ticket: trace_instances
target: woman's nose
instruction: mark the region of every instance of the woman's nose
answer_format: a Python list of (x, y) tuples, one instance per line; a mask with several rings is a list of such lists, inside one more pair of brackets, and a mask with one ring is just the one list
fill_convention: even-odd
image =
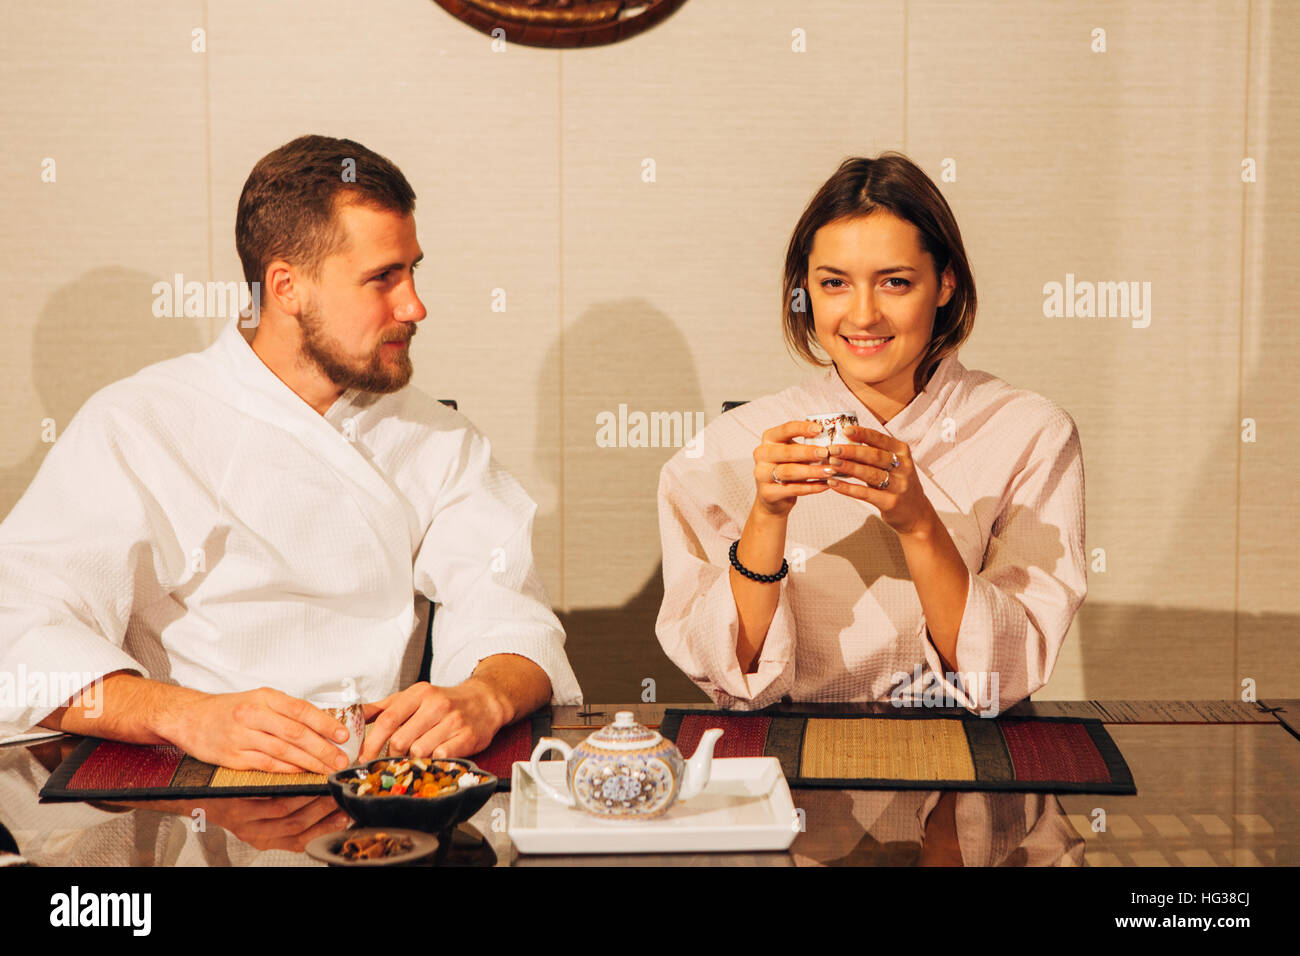
[(873, 291), (869, 290), (863, 290), (855, 298), (854, 317), (862, 327), (867, 327), (874, 323), (879, 314)]

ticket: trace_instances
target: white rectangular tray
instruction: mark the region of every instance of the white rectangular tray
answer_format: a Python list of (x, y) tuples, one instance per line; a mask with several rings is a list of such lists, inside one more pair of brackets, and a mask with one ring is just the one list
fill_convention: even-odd
[[(550, 854), (778, 851), (789, 849), (799, 829), (791, 794), (777, 759), (772, 757), (714, 759), (709, 782), (704, 791), (685, 802), (675, 803), (662, 818), (634, 822), (602, 819), (578, 809), (566, 807), (542, 795), (534, 783), (528, 763), (516, 762), (512, 768), (509, 821), (509, 834), (521, 853)], [(565, 761), (555, 760), (539, 763), (544, 780), (563, 792)]]

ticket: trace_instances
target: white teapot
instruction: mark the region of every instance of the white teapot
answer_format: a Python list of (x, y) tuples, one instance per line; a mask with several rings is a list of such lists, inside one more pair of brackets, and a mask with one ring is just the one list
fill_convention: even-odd
[[(623, 820), (643, 820), (661, 816), (678, 800), (687, 800), (701, 792), (709, 781), (715, 743), (725, 733), (717, 727), (704, 732), (692, 760), (686, 762), (670, 740), (636, 722), (631, 711), (616, 712), (615, 721), (592, 734), (575, 748), (556, 738), (541, 738), (531, 758), (532, 779), (544, 795), (567, 806), (577, 807), (604, 818)], [(552, 749), (561, 751), (566, 759), (566, 792), (561, 792), (541, 778), (539, 759)]]

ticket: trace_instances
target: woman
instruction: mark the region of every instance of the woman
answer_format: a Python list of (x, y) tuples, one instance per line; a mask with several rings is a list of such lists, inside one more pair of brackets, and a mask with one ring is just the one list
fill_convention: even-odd
[[(1047, 399), (961, 365), (955, 353), (971, 332), (977, 304), (974, 283), (953, 213), (932, 181), (904, 156), (888, 152), (876, 159), (847, 159), (813, 198), (794, 230), (785, 263), (784, 323), (787, 342), (800, 356), (827, 369), (815, 378), (722, 415), (664, 467), (658, 492), (666, 590), (656, 629), (667, 655), (721, 706), (753, 710), (784, 698), (815, 701), (890, 700), (904, 706), (957, 705), (991, 716), (1046, 684), (1074, 614), (1086, 594), (1083, 467), (1078, 433), (1070, 416)], [(821, 431), (809, 417), (840, 412), (855, 414), (859, 426), (830, 447), (801, 443)]]

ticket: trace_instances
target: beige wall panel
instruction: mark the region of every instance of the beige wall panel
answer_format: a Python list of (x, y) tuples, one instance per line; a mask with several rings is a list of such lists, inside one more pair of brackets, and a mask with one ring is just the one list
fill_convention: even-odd
[(1300, 244), (1300, 188), (1296, 181), (1296, 159), (1300, 152), (1300, 112), (1295, 93), (1300, 82), (1300, 10), (1293, 3), (1256, 3), (1252, 5), (1249, 135), (1243, 154), (1257, 160), (1257, 182), (1243, 185), (1247, 218), (1241, 416), (1255, 419), (1255, 443), (1239, 443), (1241, 487), (1240, 502), (1238, 656), (1234, 684), (1224, 693), (1240, 692), (1240, 679), (1254, 677), (1259, 697), (1300, 696), (1300, 492), (1300, 386), (1296, 385), (1300, 358), (1300, 333), (1295, 306), (1296, 249)]
[[(0, 331), (0, 517), (7, 514), (30, 483), (51, 444), (42, 440), (43, 420), (51, 418), (57, 436), (92, 392), (153, 362), (202, 347), (209, 341), (209, 323), (201, 319), (154, 318), (152, 284), (181, 272), (188, 279), (206, 280), (208, 271), (204, 54), (191, 52), (191, 30), (202, 25), (202, 3), (184, 2), (157, 8), (56, 4), (36, 9), (10, 3), (0, 15), (0, 114), (5, 146), (0, 151), (0, 202), (7, 226), (0, 235), (0, 289), (4, 303)], [(53, 160), (54, 182), (41, 181), (46, 159)]]
[[(980, 316), (962, 361), (1048, 396), (1072, 414), (1080, 428), (1087, 478), (1088, 548), (1105, 548), (1107, 571), (1090, 573), (1090, 592), (1046, 696), (1134, 694), (1148, 696), (1221, 695), (1231, 666), (1232, 558), (1235, 536), (1235, 470), (1241, 214), (1239, 169), (1244, 120), (1245, 5), (1103, 4), (1073, 11), (1054, 4), (915, 3), (908, 6), (908, 145), (917, 160), (937, 176), (946, 157), (956, 161), (957, 181), (943, 184), (962, 226), (981, 292)], [(1067, 273), (1078, 281), (1151, 283), (1149, 325), (1146, 316), (1044, 317), (1045, 282), (1067, 283)], [(1095, 27), (1106, 30), (1106, 52), (1092, 52)]]
[[(676, 448), (597, 447), (596, 418), (601, 412), (700, 412), (711, 422), (724, 400), (753, 398), (779, 390), (811, 373), (788, 358), (780, 333), (780, 285), (785, 246), (804, 204), (844, 157), (899, 145), (901, 129), (901, 5), (881, 5), (865, 18), (859, 4), (758, 5), (738, 0), (692, 0), (658, 28), (619, 46), (564, 56), (564, 526), (566, 623), (576, 655), (601, 658), (622, 683), (595, 683), (590, 693), (639, 698), (643, 677), (655, 678), (660, 701), (700, 696), (662, 655), (652, 630), (662, 594), (656, 496), (659, 469)], [(654, 182), (643, 181), (646, 160), (654, 160)]]
[[(554, 356), (558, 332), (558, 54), (515, 46), (493, 54), (490, 38), (469, 29), (433, 3), (387, 1), (367, 4), (311, 1), (273, 4), (230, 2), (212, 8), (214, 169), (212, 240), (222, 267), (238, 273), (233, 234), (237, 200), (246, 176), (261, 155), (306, 132), (353, 138), (399, 164), (417, 193), (416, 221), (425, 258), (417, 273), (417, 287), (429, 312), (413, 344), (415, 383), (438, 398), (451, 398), (492, 439), (495, 452), (540, 505), (534, 551), (550, 594), (558, 591), (559, 560), (555, 516), (559, 500), (557, 434), (558, 366)], [(493, 289), (505, 289), (505, 313), (492, 312)]]

